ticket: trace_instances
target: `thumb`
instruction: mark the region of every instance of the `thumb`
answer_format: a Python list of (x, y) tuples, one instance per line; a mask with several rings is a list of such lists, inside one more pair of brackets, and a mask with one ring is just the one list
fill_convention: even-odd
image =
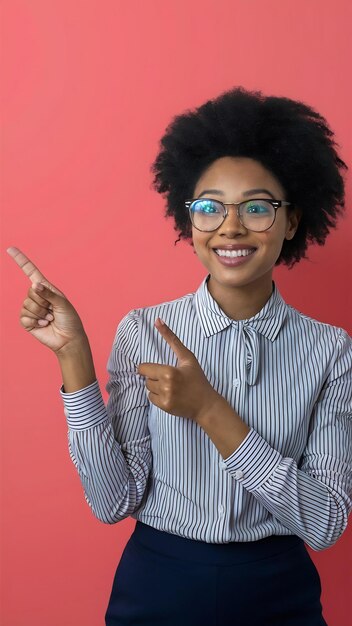
[(194, 354), (186, 347), (172, 330), (166, 325), (164, 321), (159, 318), (156, 319), (155, 326), (159, 332), (163, 337), (169, 345), (177, 357), (178, 361), (180, 365), (196, 360)]
[(36, 293), (53, 304), (59, 304), (62, 298), (66, 299), (65, 295), (59, 290), (52, 285), (48, 283), (44, 284), (43, 282), (33, 282), (32, 287)]

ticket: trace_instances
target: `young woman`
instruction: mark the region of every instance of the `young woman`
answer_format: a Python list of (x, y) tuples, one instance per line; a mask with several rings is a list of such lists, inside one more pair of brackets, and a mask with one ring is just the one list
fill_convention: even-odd
[(322, 245), (344, 207), (344, 185), (340, 170), (347, 167), (336, 153), (332, 133), (323, 117), (304, 103), (236, 88), (173, 120), (161, 141), (161, 149), (153, 165), (155, 190), (167, 196), (167, 215), (173, 216), (180, 238), (189, 239), (208, 274), (197, 290), (173, 301), (130, 311), (118, 326), (108, 364), (108, 404), (104, 404), (95, 372), (88, 340), (78, 314), (61, 291), (52, 285), (19, 249), (7, 250), (33, 282), (19, 317), (24, 328), (58, 355), (63, 383), (60, 390), (69, 427), (69, 450), (93, 514), (109, 525), (130, 516), (138, 522), (118, 564), (105, 617), (107, 626), (139, 625), (198, 626), (323, 626), (320, 578), (304, 544), (320, 551), (334, 544), (343, 533), (351, 507), (351, 340), (346, 330), (312, 319), (285, 303), (273, 278), (274, 267), (282, 263), (291, 267), (305, 255), (309, 241)]

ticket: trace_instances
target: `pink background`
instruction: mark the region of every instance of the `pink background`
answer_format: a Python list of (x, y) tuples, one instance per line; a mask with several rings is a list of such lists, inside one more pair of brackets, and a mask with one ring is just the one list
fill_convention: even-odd
[[(118, 321), (131, 309), (171, 299), (196, 289), (206, 272), (186, 242), (173, 246), (177, 236), (170, 221), (163, 219), (163, 200), (151, 188), (150, 166), (158, 148), (158, 142), (171, 117), (237, 85), (305, 101), (325, 116), (335, 133), (342, 159), (351, 167), (352, 155), (350, 61), (351, 5), (348, 1), (290, 0), (122, 0), (6, 0), (2, 2), (2, 208), (3, 223), (1, 246), (2, 295), (2, 530), (1, 626), (102, 626), (116, 566), (136, 521), (130, 518), (111, 526), (98, 522), (86, 504), (79, 479), (68, 453), (66, 423), (59, 391), (61, 379), (55, 356), (19, 326), (19, 313), (30, 283), (5, 250), (12, 245), (21, 248), (71, 301), (80, 314), (91, 342), (98, 379), (106, 401), (106, 365)], [(284, 298), (302, 312), (350, 331), (351, 173), (347, 173), (347, 215), (328, 239), (325, 247), (310, 247), (310, 258), (290, 270), (278, 268), (273, 275)], [(326, 621), (331, 626), (345, 626), (349, 623), (351, 578), (348, 560), (352, 539), (350, 527), (334, 547), (322, 552), (309, 551), (321, 574)]]

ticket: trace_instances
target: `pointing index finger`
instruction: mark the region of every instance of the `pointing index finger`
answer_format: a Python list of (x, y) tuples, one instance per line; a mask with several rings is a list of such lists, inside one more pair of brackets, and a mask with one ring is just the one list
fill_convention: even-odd
[(179, 360), (186, 359), (191, 353), (172, 330), (166, 325), (164, 321), (159, 318), (156, 319), (155, 326), (174, 352)]
[(36, 282), (46, 281), (47, 282), (44, 276), (40, 271), (21, 250), (15, 247), (8, 247), (7, 252), (14, 260), (26, 275), (31, 279), (33, 283)]

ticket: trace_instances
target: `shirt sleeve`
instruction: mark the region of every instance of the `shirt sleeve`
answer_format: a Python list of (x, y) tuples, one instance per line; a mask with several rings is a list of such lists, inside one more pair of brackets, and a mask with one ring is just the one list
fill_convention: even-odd
[(151, 441), (147, 421), (149, 405), (145, 389), (144, 378), (135, 372), (139, 361), (139, 311), (131, 311), (123, 319), (118, 326), (107, 366), (109, 377), (106, 389), (110, 396), (105, 407), (98, 381), (78, 391), (65, 394), (63, 384), (60, 389), (68, 425), (68, 444), (70, 456), (77, 470), (84, 490), (85, 498), (93, 513), (102, 522), (113, 524), (129, 516), (137, 510), (142, 504), (152, 463)]
[(335, 359), (315, 405), (310, 420), (309, 435), (305, 449), (298, 464), (294, 459), (284, 457), (274, 449), (252, 428), (242, 443), (224, 462), (230, 474), (237, 480), (278, 520), (302, 539), (314, 550), (323, 550), (333, 545), (342, 534), (347, 524), (349, 514), (352, 507), (352, 341), (345, 330), (339, 329), (340, 333), (335, 352)]

